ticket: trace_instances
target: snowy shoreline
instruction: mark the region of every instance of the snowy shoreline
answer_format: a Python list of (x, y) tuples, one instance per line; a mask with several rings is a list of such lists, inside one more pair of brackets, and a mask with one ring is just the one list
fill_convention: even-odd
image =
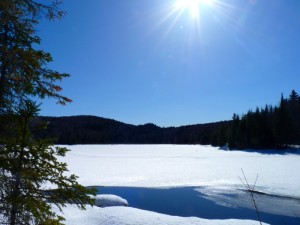
[[(300, 180), (295, 178), (300, 170), (300, 154), (265, 154), (260, 152), (238, 151), (224, 151), (210, 146), (192, 145), (73, 145), (75, 146), (65, 146), (71, 150), (62, 161), (66, 162), (71, 173), (78, 175), (80, 184), (87, 186), (145, 187), (157, 188), (186, 187), (192, 186), (199, 187), (207, 187), (207, 191), (216, 192), (221, 189), (230, 191), (244, 188), (238, 177), (241, 176), (241, 167), (245, 172), (249, 183), (253, 183), (259, 174), (256, 190), (262, 192), (274, 195), (292, 196), (292, 197), (300, 198)], [(102, 209), (89, 208), (85, 211), (76, 212), (69, 206), (65, 211), (65, 216), (69, 224), (185, 224), (207, 224), (211, 225), (220, 224), (258, 224), (258, 221), (240, 220), (208, 220), (197, 218), (186, 218), (170, 216), (126, 207), (110, 207)], [(92, 217), (96, 221), (81, 223), (87, 219)], [(72, 217), (75, 212), (77, 220)], [(129, 214), (136, 215), (129, 218)]]
[(84, 224), (91, 225), (162, 225), (183, 225), (181, 224), (188, 225), (186, 224), (193, 225), (255, 225), (259, 224), (258, 221), (248, 220), (238, 220), (234, 219), (222, 220), (210, 220), (193, 217), (184, 217), (172, 216), (138, 209), (129, 207), (123, 207), (119, 206), (102, 208), (96, 207), (92, 207), (88, 206), (87, 210), (83, 211), (78, 209), (73, 206), (67, 206), (63, 211), (63, 215), (67, 220), (63, 222), (67, 225), (80, 225)]

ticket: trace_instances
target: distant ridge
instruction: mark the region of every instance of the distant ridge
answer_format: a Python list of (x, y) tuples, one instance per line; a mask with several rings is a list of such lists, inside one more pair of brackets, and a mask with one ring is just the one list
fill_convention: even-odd
[(81, 116), (47, 117), (39, 117), (35, 119), (38, 121), (45, 121), (49, 122), (47, 131), (41, 133), (36, 131), (36, 137), (49, 137), (54, 138), (56, 144), (210, 144), (214, 133), (218, 132), (219, 128), (229, 123), (228, 121), (212, 123), (191, 125), (176, 127), (171, 127), (163, 128), (151, 123), (149, 123), (142, 125), (134, 125), (128, 124), (111, 119), (94, 116)]
[(49, 122), (49, 129), (46, 131), (35, 132), (36, 137), (51, 137), (55, 139), (57, 144), (205, 144), (210, 144), (214, 146), (226, 146), (226, 149), (292, 149), (300, 147), (300, 95), (293, 89), (288, 98), (284, 98), (282, 93), (278, 106), (266, 105), (263, 107), (257, 107), (255, 111), (250, 110), (246, 113), (241, 115), (233, 114), (232, 120), (212, 123), (163, 128), (151, 123), (140, 125), (133, 125), (120, 122), (115, 120), (92, 116), (49, 117), (38, 117), (36, 120)]

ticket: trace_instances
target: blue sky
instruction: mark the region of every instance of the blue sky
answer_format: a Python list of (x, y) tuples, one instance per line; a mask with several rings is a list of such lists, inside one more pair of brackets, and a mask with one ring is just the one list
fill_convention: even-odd
[(54, 61), (47, 67), (73, 75), (61, 83), (65, 94), (74, 102), (63, 107), (48, 100), (43, 103), (41, 114), (51, 116), (94, 115), (113, 119), (132, 124), (154, 123), (160, 126), (176, 126), (212, 122), (231, 119), (233, 113), (243, 114), (249, 109), (268, 104), (277, 104), (282, 93), (287, 97), (293, 88), (300, 93), (300, 73), (300, 44), (300, 0), (205, 0), (179, 4), (177, 0), (65, 0), (62, 8), (68, 13), (61, 21), (49, 22), (43, 21), (38, 28), (38, 34), (42, 39), (41, 48), (51, 53)]

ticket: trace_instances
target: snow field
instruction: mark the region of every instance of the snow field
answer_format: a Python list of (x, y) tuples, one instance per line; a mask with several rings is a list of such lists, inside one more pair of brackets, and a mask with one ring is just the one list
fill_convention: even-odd
[[(79, 182), (85, 186), (117, 186), (140, 187), (155, 187), (204, 186), (211, 193), (218, 193), (218, 189), (222, 190), (226, 189), (233, 190), (244, 188), (239, 179), (242, 175), (241, 169), (243, 169), (250, 184), (254, 182), (258, 173), (257, 190), (272, 194), (292, 196), (300, 198), (300, 179), (297, 179), (300, 168), (300, 154), (268, 154), (266, 152), (224, 151), (214, 147), (195, 145), (77, 145), (68, 147), (71, 151), (62, 160), (68, 164), (69, 172), (79, 176)], [(183, 217), (171, 216), (133, 208), (116, 206), (104, 208), (94, 207), (87, 207), (87, 211), (80, 211), (72, 205), (63, 210), (67, 225), (79, 225), (83, 224), (94, 225), (180, 225), (236, 225), (257, 225), (259, 221), (247, 220), (209, 220), (193, 217)]]
[(79, 176), (79, 182), (86, 186), (96, 185), (99, 186), (120, 186), (143, 187), (165, 187), (188, 186), (209, 186), (227, 188), (231, 189), (236, 188), (243, 188), (239, 177), (242, 177), (241, 167), (243, 169), (250, 184), (254, 182), (258, 173), (257, 190), (269, 193), (299, 197), (300, 199), (300, 179), (297, 179), (300, 168), (300, 154), (266, 154), (254, 152), (234, 151), (224, 151), (214, 147), (197, 145), (76, 145), (74, 146), (66, 146), (71, 150), (63, 160), (67, 162), (70, 172)]

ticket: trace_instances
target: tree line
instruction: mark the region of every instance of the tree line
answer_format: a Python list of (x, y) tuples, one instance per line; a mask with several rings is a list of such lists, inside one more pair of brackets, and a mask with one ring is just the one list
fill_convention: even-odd
[(288, 148), (293, 145), (300, 145), (300, 98), (298, 93), (294, 90), (292, 90), (288, 98), (284, 98), (282, 95), (278, 106), (267, 105), (261, 108), (257, 107), (255, 111), (250, 110), (245, 114), (241, 115), (234, 114), (231, 122), (225, 126), (219, 127), (217, 139), (212, 142), (212, 144), (220, 146), (227, 144), (229, 148), (240, 149), (281, 149)]
[(136, 125), (126, 124), (115, 120), (92, 116), (72, 116), (68, 117), (37, 117), (36, 122), (49, 122), (48, 129), (43, 132), (34, 132), (37, 137), (52, 137), (56, 144), (210, 144), (211, 134), (215, 132), (220, 126), (229, 123), (225, 121), (213, 123), (192, 125), (177, 127), (169, 127), (163, 128), (151, 123), (140, 125)]
[(50, 137), (54, 139), (56, 144), (198, 144), (218, 146), (223, 146), (227, 144), (230, 149), (281, 149), (300, 144), (300, 98), (297, 92), (293, 90), (287, 99), (282, 95), (278, 106), (267, 105), (261, 108), (257, 107), (255, 111), (249, 110), (246, 114), (240, 115), (234, 113), (232, 120), (212, 123), (191, 125), (176, 127), (169, 127), (163, 128), (151, 123), (136, 126), (109, 119), (93, 116), (48, 117), (37, 117), (36, 121), (49, 122), (48, 130), (41, 132), (36, 132), (36, 136)]

